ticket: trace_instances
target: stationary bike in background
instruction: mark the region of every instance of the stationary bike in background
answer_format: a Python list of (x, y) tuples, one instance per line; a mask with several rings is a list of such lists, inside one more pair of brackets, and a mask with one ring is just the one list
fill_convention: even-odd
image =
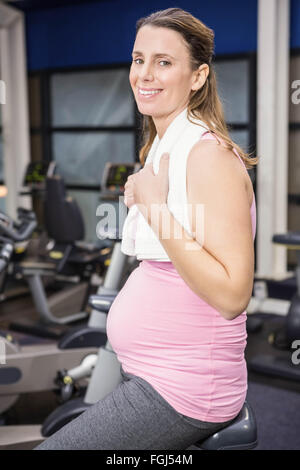
[[(67, 196), (63, 179), (56, 173), (57, 167), (53, 161), (47, 169), (39, 163), (31, 163), (27, 170), (25, 180), (28, 185), (30, 181), (30, 191), (39, 194), (44, 206), (44, 223), (47, 234), (42, 236), (43, 243), (31, 239), (29, 247), (35, 246), (38, 256), (28, 256), (15, 263), (14, 275), (26, 281), (28, 285), (37, 311), (39, 315), (39, 325), (33, 325), (23, 320), (22, 324), (11, 323), (10, 328), (15, 330), (52, 338), (57, 338), (57, 330), (50, 329), (51, 325), (65, 325), (88, 318), (85, 309), (87, 300), (91, 290), (91, 279), (96, 271), (101, 278), (105, 274), (112, 250), (112, 243), (105, 241), (94, 244), (83, 243), (84, 235), (84, 225), (81, 212), (75, 200)], [(69, 303), (79, 293), (83, 298), (81, 311), (75, 314), (58, 317), (50, 310)], [(44, 283), (45, 278), (61, 283), (59, 287), (72, 284), (72, 287), (59, 292), (48, 300), (45, 292)], [(86, 288), (82, 293), (82, 286)]]
[(285, 246), (289, 249), (296, 250), (297, 260), (296, 274), (297, 290), (290, 302), (287, 314), (283, 326), (269, 336), (269, 343), (280, 351), (277, 356), (269, 354), (261, 354), (256, 356), (248, 362), (250, 370), (263, 374), (286, 378), (291, 380), (300, 381), (300, 369), (297, 361), (292, 360), (293, 353), (300, 347), (300, 232), (289, 232), (285, 234), (277, 234), (273, 236), (272, 242)]
[[(40, 369), (33, 365), (33, 351), (31, 346), (31, 366), (24, 371), (23, 387), (21, 381), (7, 382), (7, 372), (0, 370), (0, 402), (4, 403), (1, 395), (11, 395), (17, 392), (26, 392), (50, 389), (60, 389), (61, 396), (66, 399), (71, 396), (78, 380), (84, 380), (90, 375), (101, 354), (103, 362), (108, 363), (112, 354), (105, 347), (98, 353), (99, 348), (107, 343), (106, 332), (106, 319), (107, 315), (105, 309), (101, 312), (92, 308), (87, 327), (83, 331), (72, 329), (64, 335), (57, 345), (51, 346), (52, 354), (51, 358), (49, 347), (44, 345), (44, 355), (38, 360), (44, 362)], [(105, 226), (101, 234), (99, 229), (99, 236), (110, 239), (113, 244), (113, 251), (108, 269), (105, 276), (103, 285), (99, 286), (98, 293), (104, 295), (105, 299), (104, 305), (108, 305), (126, 280), (129, 274), (136, 265), (136, 260), (121, 253), (121, 239), (120, 235), (121, 227)], [(119, 196), (123, 195), (123, 188), (129, 174), (136, 170), (136, 164), (109, 164), (104, 172), (101, 188), (100, 199), (102, 203), (108, 202), (119, 205)], [(34, 442), (44, 439), (41, 435), (41, 426), (6, 426), (0, 429), (0, 448), (10, 448), (16, 443), (27, 443)], [(68, 365), (63, 359), (65, 354), (74, 355), (78, 349), (70, 349), (70, 345), (76, 348), (80, 347), (83, 339), (91, 335), (98, 343), (96, 350), (81, 349), (82, 356), (73, 361), (73, 365)], [(30, 364), (28, 353), (22, 359), (22, 351), (14, 357), (14, 352), (7, 360), (7, 365), (19, 370), (18, 376), (22, 376), (23, 374), (20, 370), (24, 361)], [(109, 375), (102, 378), (104, 387), (118, 375), (118, 371), (112, 370)], [(57, 361), (60, 357), (60, 367)], [(124, 204), (122, 209), (126, 211)], [(36, 377), (34, 377), (34, 371), (36, 371)], [(122, 219), (122, 215), (117, 220)], [(19, 361), (16, 365), (14, 361)], [(49, 353), (47, 358), (47, 349)], [(1, 371), (3, 375), (1, 380)]]
[[(106, 331), (101, 327), (85, 325), (78, 327), (70, 328), (58, 343), (30, 337), (23, 335), (21, 341), (17, 341), (11, 332), (1, 332), (1, 343), (5, 345), (6, 355), (6, 364), (0, 367), (0, 416), (15, 404), (20, 394), (50, 390), (61, 389), (61, 384), (58, 380), (60, 376), (59, 371), (74, 369), (75, 378), (79, 368), (83, 368), (86, 376), (90, 374), (96, 358), (99, 347), (106, 342)], [(19, 216), (18, 221), (14, 221), (6, 215), (1, 214), (0, 223), (0, 232), (5, 233), (5, 240), (9, 240), (12, 247), (16, 243), (30, 238), (36, 226), (35, 214), (30, 211), (19, 209)], [(3, 249), (0, 258), (5, 259)]]

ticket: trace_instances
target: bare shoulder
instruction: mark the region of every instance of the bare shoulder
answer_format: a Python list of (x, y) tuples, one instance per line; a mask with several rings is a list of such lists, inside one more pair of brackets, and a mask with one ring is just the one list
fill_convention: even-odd
[(244, 168), (234, 152), (228, 149), (223, 145), (218, 143), (214, 140), (204, 140), (196, 143), (191, 150), (189, 155), (188, 164), (189, 167), (209, 171), (213, 169), (216, 170), (220, 167), (219, 173), (223, 170), (228, 169), (244, 176)]
[(247, 171), (235, 153), (216, 141), (211, 139), (207, 140), (201, 140), (194, 145), (189, 154), (187, 165), (187, 181), (194, 182), (196, 177), (202, 184), (206, 182), (212, 185), (218, 185), (221, 179), (229, 185), (237, 185), (242, 186), (246, 190), (249, 206), (252, 204), (253, 194), (252, 182)]

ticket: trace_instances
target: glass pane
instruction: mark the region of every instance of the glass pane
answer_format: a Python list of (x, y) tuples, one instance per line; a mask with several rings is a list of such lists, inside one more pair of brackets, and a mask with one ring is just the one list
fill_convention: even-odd
[(130, 72), (126, 69), (120, 70), (111, 70), (56, 74), (51, 78), (52, 110), (52, 125), (57, 127), (62, 126), (111, 126), (134, 125), (134, 112), (133, 97), (128, 76)]
[[(249, 152), (249, 134), (248, 130), (232, 130), (231, 132), (230, 130), (230, 135), (233, 141), (242, 148), (245, 152)], [(247, 170), (251, 179), (253, 186), (255, 183), (256, 176), (256, 172), (255, 167), (252, 169)], [(251, 155), (249, 156), (255, 157), (255, 153)]]
[(54, 133), (53, 138), (53, 152), (54, 158), (59, 165), (58, 172), (64, 177), (66, 182), (70, 184), (93, 185), (100, 185), (103, 171), (107, 161), (114, 162), (135, 162), (135, 137), (133, 132), (116, 132), (104, 133), (106, 132), (92, 133), (87, 132), (85, 133)]
[(240, 146), (243, 150), (247, 152), (248, 151), (249, 141), (249, 134), (248, 130), (231, 130), (230, 132), (230, 136), (235, 143)]
[(300, 122), (300, 82), (298, 83), (300, 79), (300, 56), (295, 56), (290, 58), (290, 80), (289, 78), (290, 86), (290, 90), (289, 111), (289, 118), (290, 122)]
[(28, 82), (29, 103), (30, 123), (30, 127), (41, 127), (41, 108), (40, 93), (41, 95), (40, 88), (40, 77), (35, 76), (33, 77), (29, 77)]
[(295, 131), (290, 131), (289, 136), (289, 166), (288, 175), (289, 173), (288, 182), (288, 194), (300, 194), (300, 130), (293, 130)]
[(218, 90), (221, 101), (223, 105), (226, 122), (243, 123), (247, 123), (249, 119), (249, 105), (248, 101), (249, 89), (249, 64), (247, 60), (237, 60), (231, 61), (219, 61), (214, 64), (217, 78)]

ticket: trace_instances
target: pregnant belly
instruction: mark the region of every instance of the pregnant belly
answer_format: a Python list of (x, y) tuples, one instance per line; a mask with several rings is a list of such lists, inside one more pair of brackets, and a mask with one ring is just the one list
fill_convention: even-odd
[(112, 305), (108, 315), (107, 324), (107, 332), (110, 343), (117, 354), (127, 354), (131, 351), (144, 352), (148, 349), (153, 355), (155, 350), (159, 353), (183, 349), (194, 349), (200, 345), (203, 353), (211, 346), (213, 325), (216, 315), (221, 316), (191, 291), (179, 276), (160, 270), (154, 273), (140, 266), (133, 271)]

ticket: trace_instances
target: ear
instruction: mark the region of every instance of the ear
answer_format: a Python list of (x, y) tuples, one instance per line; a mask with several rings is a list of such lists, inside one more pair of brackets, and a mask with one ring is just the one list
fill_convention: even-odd
[(204, 84), (209, 74), (209, 68), (208, 64), (203, 64), (195, 71), (194, 72), (194, 81), (191, 89), (192, 91), (196, 91), (203, 87)]

